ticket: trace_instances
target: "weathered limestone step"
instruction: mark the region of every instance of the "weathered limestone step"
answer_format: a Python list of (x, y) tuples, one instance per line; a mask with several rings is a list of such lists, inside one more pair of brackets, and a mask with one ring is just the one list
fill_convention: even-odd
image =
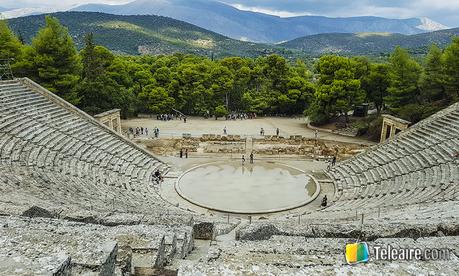
[(0, 224), (3, 226), (0, 228), (2, 252), (9, 253), (4, 255), (0, 253), (0, 263), (9, 263), (9, 265), (1, 265), (0, 270), (2, 275), (15, 274), (43, 274), (37, 272), (49, 270), (47, 273), (59, 271), (71, 271), (72, 275), (78, 275), (94, 273), (102, 275), (109, 275), (114, 272), (114, 267), (117, 250), (117, 243), (109, 238), (104, 237), (102, 233), (94, 232), (77, 231), (77, 233), (68, 233), (66, 230), (57, 228), (53, 231), (49, 231), (46, 226), (38, 224), (34, 227), (24, 221), (17, 221), (10, 219), (1, 219)]
[[(50, 262), (48, 270), (53, 271), (65, 268), (65, 264), (71, 261), (68, 265), (72, 270), (72, 274), (79, 275), (90, 273), (96, 273), (102, 275), (111, 275), (116, 271), (128, 271), (133, 272), (137, 268), (162, 268), (174, 258), (177, 242), (177, 235), (181, 237), (183, 244), (187, 245), (191, 242), (186, 237), (192, 232), (190, 227), (177, 227), (137, 225), (108, 227), (99, 225), (39, 218), (0, 217), (0, 232), (2, 247), (18, 254), (17, 262), (10, 267), (0, 268), (9, 271), (14, 268), (20, 266), (22, 261), (31, 263), (31, 269), (38, 271), (40, 267), (40, 255), (44, 258), (55, 256)], [(9, 255), (2, 256), (0, 252), (0, 261)], [(26, 270), (25, 274), (31, 272)], [(168, 245), (170, 250), (166, 250)]]
[(370, 253), (370, 262), (360, 266), (351, 266), (347, 264), (344, 255), (344, 248), (347, 243), (357, 241), (353, 239), (319, 238), (292, 237), (288, 236), (272, 236), (270, 240), (229, 242), (220, 244), (212, 245), (206, 257), (201, 259), (196, 263), (183, 263), (179, 268), (179, 273), (186, 274), (225, 274), (244, 275), (248, 274), (277, 275), (318, 274), (335, 275), (335, 273), (363, 275), (377, 275), (382, 273), (395, 274), (430, 273), (434, 274), (439, 271), (456, 274), (454, 271), (459, 263), (457, 256), (457, 245), (458, 237), (443, 237), (423, 238), (415, 240), (408, 238), (399, 238), (379, 239), (368, 242), (370, 252), (374, 252), (374, 246), (386, 247), (390, 245), (396, 248), (445, 248), (449, 250), (451, 259), (447, 261), (391, 261), (389, 266), (385, 260), (376, 260), (374, 255)]

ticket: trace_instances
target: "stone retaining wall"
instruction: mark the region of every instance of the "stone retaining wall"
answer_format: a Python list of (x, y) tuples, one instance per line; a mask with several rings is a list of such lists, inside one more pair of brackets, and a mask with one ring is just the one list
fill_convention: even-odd
[(156, 154), (171, 154), (178, 156), (180, 149), (186, 150), (190, 153), (196, 152), (201, 153), (234, 154), (244, 154), (249, 150), (259, 155), (298, 155), (316, 159), (327, 158), (336, 154), (339, 159), (345, 159), (350, 157), (363, 151), (368, 146), (348, 143), (339, 143), (334, 141), (330, 141), (309, 139), (298, 135), (288, 137), (268, 136), (261, 138), (253, 138), (250, 143), (246, 143), (246, 139), (236, 135), (229, 135), (225, 136), (219, 135), (204, 134), (203, 137), (147, 139), (140, 139), (135, 141), (145, 144), (147, 148)]
[(193, 230), (194, 238), (197, 239), (207, 240), (211, 240), (214, 238), (215, 232), (215, 228), (214, 223), (210, 222), (199, 222), (201, 223), (197, 223), (193, 226)]

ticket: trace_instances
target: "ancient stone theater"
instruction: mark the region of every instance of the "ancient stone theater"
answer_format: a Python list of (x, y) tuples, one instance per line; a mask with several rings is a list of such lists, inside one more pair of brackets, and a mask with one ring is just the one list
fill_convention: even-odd
[[(250, 164), (249, 155), (241, 172), (240, 161), (212, 162), (181, 171), (121, 133), (119, 119), (113, 118), (104, 123), (101, 116), (93, 118), (27, 78), (0, 81), (0, 275), (324, 275), (347, 274), (361, 275), (458, 274), (459, 263), (459, 102), (400, 132), (390, 131), (389, 138), (352, 156), (339, 160), (331, 169), (305, 174), (295, 167), (269, 162)], [(387, 261), (374, 254), (377, 250), (388, 247), (437, 253), (419, 258)], [(365, 244), (369, 259), (360, 264), (350, 265), (350, 244)], [(251, 175), (253, 182), (237, 175), (237, 184), (229, 191), (225, 176), (235, 172)], [(322, 201), (325, 192), (329, 195), (327, 205), (310, 204)]]

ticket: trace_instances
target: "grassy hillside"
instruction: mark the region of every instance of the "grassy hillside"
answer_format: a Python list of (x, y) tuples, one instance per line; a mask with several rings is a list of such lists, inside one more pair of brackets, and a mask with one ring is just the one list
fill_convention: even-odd
[[(193, 24), (206, 29), (235, 39), (269, 43), (275, 43), (295, 39), (302, 36), (327, 33), (386, 32), (408, 34), (416, 34), (425, 32), (425, 28), (432, 29), (445, 27), (426, 18), (391, 19), (372, 16), (348, 17), (335, 18), (320, 16), (309, 16), (281, 17), (248, 11), (240, 10), (219, 0), (135, 0), (128, 3), (119, 5), (97, 4), (82, 5), (75, 8), (75, 11), (101, 12), (110, 14), (131, 15), (153, 14), (165, 16)], [(309, 1), (310, 6), (322, 5), (321, 1)], [(278, 2), (289, 2), (284, 0), (278, 0)]]
[[(62, 12), (51, 14), (59, 19), (62, 24), (67, 26), (78, 48), (82, 48), (84, 35), (89, 32), (93, 33), (96, 42), (118, 53), (125, 54), (168, 54), (178, 52), (198, 54), (202, 55), (227, 56), (233, 55), (244, 56), (256, 56), (274, 52), (287, 55), (291, 50), (285, 52), (279, 47), (240, 41), (229, 38), (184, 22), (165, 17), (149, 15), (126, 16), (87, 12)], [(20, 18), (10, 19), (9, 24), (16, 33), (21, 35), (28, 44), (40, 27), (44, 26), (44, 15), (35, 15)]]
[(394, 47), (399, 46), (409, 49), (412, 53), (419, 54), (425, 54), (430, 45), (434, 43), (441, 47), (445, 46), (451, 42), (451, 37), (459, 35), (459, 28), (413, 35), (408, 35), (384, 33), (370, 33), (348, 34), (323, 34), (303, 37), (283, 43), (280, 46), (288, 48), (301, 50), (303, 52), (312, 55), (319, 55), (329, 53), (335, 53), (345, 55), (385, 55), (393, 51)]
[[(384, 56), (393, 51), (394, 47), (398, 45), (409, 49), (414, 54), (424, 54), (432, 43), (444, 46), (450, 43), (452, 36), (459, 35), (459, 28), (415, 35), (408, 35), (384, 33), (369, 33), (349, 34), (339, 33), (312, 35), (300, 38), (277, 45), (260, 44), (235, 40), (191, 24), (166, 17), (150, 15), (135, 15), (129, 16), (87, 12), (63, 12), (51, 14), (60, 20), (69, 30), (78, 48), (82, 48), (84, 35), (89, 32), (94, 33), (96, 43), (104, 46), (117, 53), (134, 55), (139, 54), (169, 54), (177, 52), (219, 57), (230, 56), (242, 56), (253, 57), (273, 53), (281, 54), (289, 59), (308, 56), (317, 56), (329, 53), (350, 55)], [(40, 27), (44, 26), (44, 15), (35, 15), (8, 20), (12, 29), (29, 43)]]

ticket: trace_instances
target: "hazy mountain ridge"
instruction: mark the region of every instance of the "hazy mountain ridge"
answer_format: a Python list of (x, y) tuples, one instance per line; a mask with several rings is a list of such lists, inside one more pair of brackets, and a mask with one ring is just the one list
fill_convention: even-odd
[[(59, 19), (61, 23), (68, 28), (78, 48), (83, 47), (84, 35), (89, 32), (94, 33), (95, 42), (121, 54), (169, 54), (179, 52), (203, 55), (228, 56), (232, 55), (247, 56), (256, 56), (275, 51), (282, 51), (273, 46), (240, 41), (231, 39), (219, 34), (201, 28), (188, 23), (161, 16), (147, 15), (127, 16), (87, 12), (61, 12), (51, 14)], [(20, 34), (28, 44), (32, 38), (45, 23), (44, 19), (45, 15), (35, 15), (7, 20), (13, 30), (18, 34)]]
[(436, 44), (441, 47), (443, 47), (450, 43), (453, 36), (459, 36), (459, 28), (450, 29), (413, 35), (408, 35), (384, 33), (332, 34), (323, 34), (308, 36), (296, 39), (280, 44), (280, 46), (299, 50), (310, 55), (320, 55), (329, 53), (333, 53), (347, 55), (383, 55), (391, 52), (397, 45), (408, 49), (412, 52), (423, 54), (427, 52), (428, 47), (432, 44)]
[(4, 11), (0, 11), (0, 18), (5, 18), (7, 19), (34, 15), (56, 12), (59, 11), (53, 8), (20, 8), (16, 9), (7, 9)]
[[(272, 53), (277, 53), (290, 58), (295, 58), (301, 56), (318, 56), (323, 54), (332, 53), (344, 55), (367, 55), (372, 56), (387, 55), (398, 45), (409, 49), (413, 52), (422, 53), (427, 52), (427, 48), (433, 43), (444, 46), (450, 42), (452, 36), (459, 35), (459, 28), (414, 35), (408, 35), (384, 33), (363, 33), (353, 34), (341, 33), (313, 35), (300, 38), (277, 45), (260, 44), (235, 40), (188, 23), (161, 16), (145, 15), (127, 16), (87, 12), (61, 12), (52, 14), (68, 27), (78, 47), (82, 48), (84, 35), (89, 32), (93, 33), (97, 43), (121, 54), (169, 54), (179, 52), (218, 57), (227, 56), (248, 56), (252, 57)], [(14, 31), (22, 36), (28, 44), (40, 27), (44, 26), (44, 14), (24, 17), (15, 18), (8, 21)]]
[(209, 0), (138, 0), (127, 4), (117, 5), (89, 4), (80, 6), (72, 10), (99, 12), (127, 15), (140, 14), (153, 14), (165, 16), (184, 21), (221, 34), (237, 39), (273, 43), (290, 40), (308, 35), (324, 33), (384, 32), (408, 34), (415, 34), (445, 28), (444, 26), (427, 18), (391, 19), (368, 16), (363, 17), (333, 18), (321, 16), (302, 16), (285, 18), (259, 13), (239, 10), (231, 6), (220, 2)]

